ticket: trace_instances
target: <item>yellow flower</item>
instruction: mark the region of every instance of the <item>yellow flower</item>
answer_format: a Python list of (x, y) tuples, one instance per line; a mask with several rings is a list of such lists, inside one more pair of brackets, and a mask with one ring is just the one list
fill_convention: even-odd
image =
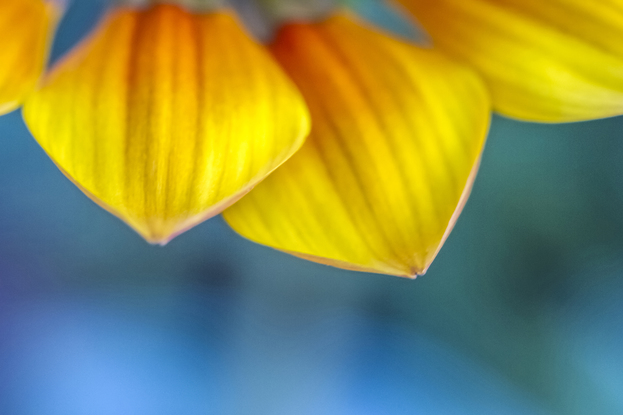
[[(24, 117), (34, 136), (60, 169), (96, 202), (125, 221), (150, 242), (163, 244), (179, 233), (225, 210), (224, 217), (233, 229), (249, 239), (307, 259), (349, 269), (412, 277), (426, 272), (455, 223), (473, 185), (489, 125), (491, 105), (505, 115), (536, 121), (574, 121), (623, 113), (623, 47), (616, 41), (623, 33), (623, 0), (610, 0), (593, 7), (576, 0), (399, 0), (428, 29), (434, 48), (421, 47), (380, 30), (343, 11), (314, 22), (284, 22), (267, 49), (247, 35), (232, 12), (188, 10), (174, 4), (156, 4), (141, 8), (115, 7), (85, 41), (54, 66), (24, 105)], [(26, 54), (6, 72), (7, 80), (32, 55)], [(30, 84), (11, 103), (21, 102), (37, 77), (29, 76)], [(0, 0), (0, 8), (21, 0)], [(34, 23), (23, 30), (40, 33)], [(27, 0), (45, 6), (44, 0)]]

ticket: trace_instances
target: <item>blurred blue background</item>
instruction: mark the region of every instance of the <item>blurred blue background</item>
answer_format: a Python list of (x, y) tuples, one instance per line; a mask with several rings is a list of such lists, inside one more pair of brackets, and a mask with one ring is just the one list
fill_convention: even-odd
[[(0, 415), (387, 414), (623, 414), (623, 139), (623, 118), (555, 126), (521, 123), (495, 117), (474, 192), (454, 231), (427, 275), (414, 281), (385, 276), (347, 272), (300, 260), (238, 238), (219, 217), (201, 225), (162, 248), (149, 246), (121, 222), (97, 207), (59, 172), (28, 133), (17, 111), (0, 120)], [(101, 1), (76, 1), (66, 16), (53, 49), (56, 58), (91, 28), (105, 6)]]

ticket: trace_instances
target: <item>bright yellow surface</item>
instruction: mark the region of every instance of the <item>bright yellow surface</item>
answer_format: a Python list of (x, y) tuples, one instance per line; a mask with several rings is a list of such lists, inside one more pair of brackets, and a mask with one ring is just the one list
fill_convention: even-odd
[(454, 223), (469, 192), (488, 128), (490, 109), (488, 96), (480, 80), (469, 71), (430, 51), (420, 49), (364, 27), (345, 16), (339, 15), (321, 23), (289, 25), (282, 29), (272, 47), (274, 54), (302, 91), (312, 114), (312, 133), (300, 151), (240, 201), (224, 213), (225, 218), (236, 231), (249, 239), (312, 260), (344, 268), (413, 277), (427, 269)]
[(491, 90), (495, 109), (506, 115), (522, 119), (549, 122), (585, 120), (623, 114), (623, 0), (397, 0), (409, 9), (430, 34), (436, 47), (477, 68), (486, 79)]
[(151, 243), (165, 243), (177, 234), (218, 213), (233, 203), (295, 152), (302, 144), (309, 130), (309, 115), (299, 92), (267, 52), (244, 33), (234, 17), (228, 13), (193, 15), (171, 5), (159, 5), (143, 11), (120, 9), (111, 14), (96, 31), (53, 70), (42, 88), (24, 106), (24, 117), (35, 138), (62, 170), (94, 200), (124, 220)]
[(51, 35), (60, 13), (60, 8), (53, 1), (33, 0), (0, 0), (0, 115), (10, 112), (19, 107), (26, 97), (35, 87), (44, 69)]

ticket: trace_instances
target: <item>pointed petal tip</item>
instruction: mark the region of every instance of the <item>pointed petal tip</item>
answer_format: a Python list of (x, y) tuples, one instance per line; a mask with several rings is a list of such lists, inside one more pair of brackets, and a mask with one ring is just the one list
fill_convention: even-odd
[(139, 232), (135, 229), (136, 232), (150, 245), (157, 247), (166, 247), (175, 237), (180, 234), (165, 235), (151, 234), (147, 234)]
[(390, 275), (410, 280), (415, 280), (419, 277), (424, 275), (426, 271), (418, 271), (414, 269), (410, 269), (407, 273), (403, 274), (390, 274)]
[(151, 245), (155, 247), (166, 247), (173, 238), (171, 237), (151, 237), (143, 235), (141, 235), (146, 242), (150, 245)]
[(130, 220), (120, 216), (119, 218), (126, 222), (126, 224), (142, 237), (145, 241), (151, 245), (163, 247), (169, 244), (172, 240), (176, 238), (200, 223), (213, 217), (214, 213), (208, 215), (200, 215), (181, 221), (143, 220), (139, 222)]
[(174, 238), (180, 234), (180, 233), (175, 234), (170, 232), (163, 231), (162, 229), (150, 228), (143, 228), (145, 227), (138, 228), (129, 224), (129, 226), (145, 240), (149, 244), (155, 246), (164, 247), (170, 243)]
[(163, 247), (167, 245), (174, 239), (200, 223), (213, 217), (217, 212), (212, 211), (205, 214), (198, 215), (181, 220), (168, 220), (154, 219), (150, 220), (146, 219), (133, 220), (114, 212), (111, 212), (122, 220), (132, 229), (142, 237), (145, 241), (151, 245)]
[(398, 264), (376, 263), (366, 265), (362, 265), (340, 260), (297, 252), (285, 250), (279, 250), (299, 258), (324, 265), (351, 271), (385, 275), (414, 280), (419, 276), (423, 276), (426, 272), (430, 264), (424, 269), (413, 265), (405, 264)]

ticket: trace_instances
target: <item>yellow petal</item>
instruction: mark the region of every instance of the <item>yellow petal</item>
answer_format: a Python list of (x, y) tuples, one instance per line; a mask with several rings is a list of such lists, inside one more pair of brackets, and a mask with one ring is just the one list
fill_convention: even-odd
[(249, 38), (230, 13), (192, 14), (174, 6), (160, 5), (144, 10), (119, 9), (110, 15), (93, 35), (58, 65), (45, 81), (44, 87), (25, 103), (24, 117), (34, 136), (63, 172), (102, 206), (121, 218), (152, 243), (165, 243), (174, 236), (221, 211), (238, 199), (294, 153), (302, 144), (309, 129), (309, 115), (299, 92), (264, 48)]
[(623, 0), (592, 1), (588, 0), (397, 0), (409, 9), (431, 36), (435, 47), (478, 69), (486, 80), (491, 90), (494, 108), (505, 115), (521, 119), (545, 122), (562, 122), (592, 119), (623, 114), (623, 9)]
[(26, 97), (35, 87), (44, 69), (52, 32), (60, 16), (61, 6), (53, 1), (33, 0), (0, 0), (0, 115), (10, 112), (19, 107)]
[(342, 14), (320, 23), (288, 25), (281, 30), (272, 48), (274, 54), (299, 87), (308, 103), (313, 123), (311, 135), (298, 153), (235, 205), (225, 211), (224, 217), (237, 232), (254, 241), (312, 260), (344, 268), (412, 277), (426, 271), (454, 223), (469, 193), (488, 128), (490, 113), (488, 95), (480, 80), (470, 71), (445, 59), (437, 53), (420, 49), (367, 28)]

